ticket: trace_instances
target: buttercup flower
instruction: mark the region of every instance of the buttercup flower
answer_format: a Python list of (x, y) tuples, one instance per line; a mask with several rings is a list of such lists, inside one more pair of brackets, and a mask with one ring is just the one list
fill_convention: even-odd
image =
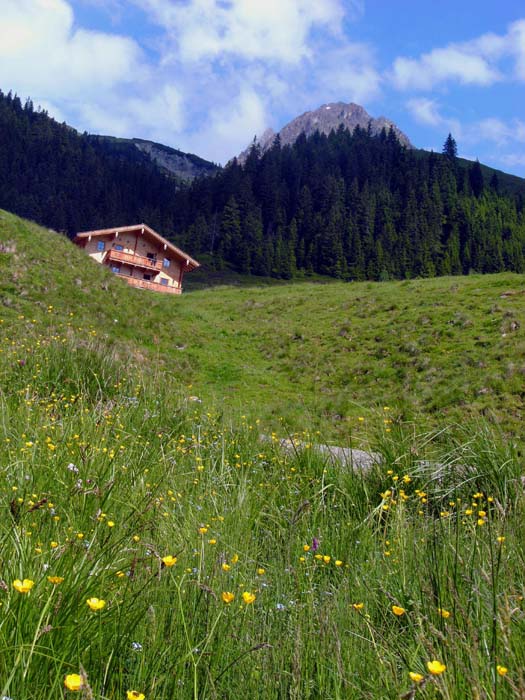
[(497, 673), (501, 676), (503, 676), (507, 674), (509, 669), (501, 665), (497, 665), (496, 667)]
[(227, 591), (223, 591), (221, 595), (222, 599), (224, 603), (229, 604), (234, 600), (235, 596), (232, 592)]
[(67, 690), (73, 691), (77, 691), (81, 690), (84, 685), (83, 677), (78, 674), (69, 674), (65, 676), (64, 685)]
[(439, 675), (446, 670), (446, 665), (437, 660), (427, 662), (427, 667), (430, 673), (434, 675)]
[(416, 683), (420, 683), (424, 678), (425, 677), (421, 674), (414, 672), (409, 672), (409, 675), (412, 681)]
[(438, 608), (438, 612), (444, 619), (448, 619), (451, 615), (451, 613), (445, 609), (441, 608)]
[(92, 611), (99, 611), (103, 609), (106, 605), (105, 601), (96, 597), (93, 597), (86, 600), (87, 605), (89, 606)]
[(48, 576), (47, 579), (49, 582), (55, 585), (61, 584), (64, 580), (64, 578), (59, 576)]
[(165, 566), (167, 567), (171, 567), (175, 565), (177, 561), (177, 557), (175, 557), (171, 555), (167, 555), (167, 556), (162, 557), (162, 561)]
[(132, 690), (128, 690), (126, 696), (127, 700), (145, 700), (145, 695), (142, 693), (138, 691)]
[(255, 600), (256, 599), (256, 595), (252, 593), (244, 591), (242, 595), (243, 600), (246, 605), (252, 604)]
[(402, 607), (396, 605), (392, 605), (392, 612), (397, 616), (401, 616), (405, 614), (406, 610)]
[(34, 585), (34, 581), (27, 579), (19, 580), (21, 579), (16, 579), (13, 583), (13, 587), (20, 593), (24, 594), (30, 591)]
[(359, 603), (353, 603), (352, 606), (355, 610), (359, 610), (363, 609), (364, 605), (365, 604), (361, 602)]

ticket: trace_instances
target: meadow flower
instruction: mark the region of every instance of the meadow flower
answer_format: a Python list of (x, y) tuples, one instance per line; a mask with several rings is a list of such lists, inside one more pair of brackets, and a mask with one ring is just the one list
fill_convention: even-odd
[(501, 665), (497, 665), (496, 667), (497, 673), (501, 676), (505, 676), (508, 672), (508, 668), (505, 667)]
[(409, 672), (409, 675), (412, 681), (416, 683), (420, 683), (424, 678), (425, 677), (421, 674), (414, 672)]
[(127, 700), (145, 700), (145, 695), (142, 693), (138, 691), (132, 690), (128, 690), (126, 696)]
[(64, 685), (67, 690), (73, 691), (77, 691), (81, 690), (84, 685), (83, 677), (78, 674), (69, 674), (65, 676)]
[(89, 607), (92, 611), (99, 611), (103, 609), (106, 605), (106, 601), (103, 600), (96, 597), (92, 597), (88, 599), (87, 598), (86, 602)]
[(426, 663), (429, 672), (433, 675), (439, 675), (443, 673), (446, 669), (446, 665), (437, 660), (433, 660)]
[(167, 556), (162, 557), (162, 562), (166, 567), (170, 567), (174, 566), (177, 562), (177, 557), (175, 557), (171, 555), (167, 555)]
[(226, 572), (230, 570), (231, 568), (231, 566), (225, 562), (223, 562), (221, 566), (222, 570)]
[(401, 616), (405, 614), (406, 610), (402, 607), (396, 605), (392, 605), (392, 612), (397, 616)]
[(222, 592), (221, 597), (224, 603), (226, 604), (230, 604), (234, 600), (235, 596), (232, 592), (227, 591), (223, 591), (225, 592)]
[(59, 576), (49, 576), (48, 575), (47, 580), (54, 585), (56, 585), (61, 584), (64, 580), (64, 578)]
[(257, 574), (260, 575), (264, 575), (265, 573), (265, 569), (261, 567), (257, 569)]
[(440, 614), (442, 618), (447, 619), (450, 617), (451, 613), (445, 609), (441, 608), (437, 608), (439, 614)]
[(255, 601), (256, 597), (256, 595), (252, 593), (245, 591), (242, 595), (243, 600), (246, 605), (250, 605), (251, 604)]
[(131, 643), (131, 647), (133, 651), (142, 651), (143, 647), (142, 646), (139, 642), (135, 642), (135, 641)]
[(17, 579), (13, 582), (13, 586), (19, 593), (23, 594), (27, 593), (31, 590), (34, 585), (34, 581), (27, 579), (19, 580), (21, 579)]
[(360, 610), (363, 609), (364, 605), (364, 603), (362, 602), (358, 603), (354, 603), (352, 604), (352, 608), (356, 610)]

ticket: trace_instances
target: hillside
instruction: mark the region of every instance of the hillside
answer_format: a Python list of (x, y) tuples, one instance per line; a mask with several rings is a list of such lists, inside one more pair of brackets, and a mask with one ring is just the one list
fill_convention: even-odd
[(18, 97), (0, 93), (0, 206), (72, 236), (80, 230), (88, 230), (144, 220), (162, 233), (173, 233), (177, 210), (174, 200), (176, 192), (183, 184), (181, 177), (190, 178), (214, 172), (217, 166), (195, 156), (149, 142), (80, 134), (68, 125), (56, 123), (45, 111), (35, 110), (30, 100), (23, 105)]
[(137, 363), (155, 373), (165, 373), (165, 382), (188, 388), (207, 405), (219, 403), (227, 416), (240, 412), (261, 420), (261, 431), (319, 429), (324, 438), (346, 442), (350, 435), (364, 439), (368, 423), (388, 405), (391, 419), (413, 422), (416, 431), (448, 423), (465, 423), (482, 417), (521, 440), (525, 362), (524, 316), (525, 302), (522, 276), (509, 273), (383, 283), (303, 282), (258, 288), (255, 278), (245, 278), (241, 287), (219, 287), (184, 294), (176, 299), (132, 289), (91, 261), (65, 238), (2, 211), (0, 218), (1, 263), (0, 298), (3, 333), (23, 335), (26, 343), (19, 356), (29, 366), (4, 379), (4, 391), (15, 375), (21, 387), (30, 366), (31, 340), (38, 332), (52, 336), (58, 326), (71, 325), (82, 330), (87, 342), (100, 343), (102, 356), (111, 348), (125, 366)]
[(165, 174), (173, 177), (178, 181), (187, 182), (199, 177), (212, 175), (220, 169), (218, 166), (196, 155), (187, 153), (158, 143), (138, 138), (128, 139), (97, 135), (90, 135), (90, 142), (100, 144), (107, 152), (112, 153), (117, 157), (128, 159), (132, 163), (137, 160), (137, 150), (143, 157), (139, 162), (153, 163)]

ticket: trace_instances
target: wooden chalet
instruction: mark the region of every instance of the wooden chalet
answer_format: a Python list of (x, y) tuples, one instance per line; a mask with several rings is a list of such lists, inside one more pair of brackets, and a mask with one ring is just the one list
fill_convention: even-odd
[(138, 225), (82, 232), (77, 233), (73, 241), (82, 248), (97, 262), (108, 266), (115, 274), (124, 279), (132, 286), (172, 294), (181, 294), (183, 274), (199, 267), (199, 263), (143, 223)]

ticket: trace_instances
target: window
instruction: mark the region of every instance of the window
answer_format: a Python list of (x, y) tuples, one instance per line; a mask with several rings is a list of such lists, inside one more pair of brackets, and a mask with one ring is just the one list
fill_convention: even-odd
[(118, 266), (112, 266), (111, 269), (115, 274), (120, 274), (121, 268)]
[(166, 258), (164, 258), (163, 261), (163, 267), (165, 268), (169, 268), (170, 266), (170, 259)]
[(161, 278), (160, 281), (161, 285), (167, 286), (168, 284), (168, 279), (166, 278)]
[(105, 242), (103, 241), (98, 241), (97, 244), (97, 251), (104, 251), (105, 249)]
[(149, 252), (147, 254), (147, 258), (150, 260), (155, 261), (156, 259), (156, 254)]
[(151, 275), (149, 274), (143, 274), (143, 279), (146, 280), (151, 280)]
[(123, 251), (123, 245), (121, 244), (116, 244), (114, 247), (115, 250), (118, 251)]

